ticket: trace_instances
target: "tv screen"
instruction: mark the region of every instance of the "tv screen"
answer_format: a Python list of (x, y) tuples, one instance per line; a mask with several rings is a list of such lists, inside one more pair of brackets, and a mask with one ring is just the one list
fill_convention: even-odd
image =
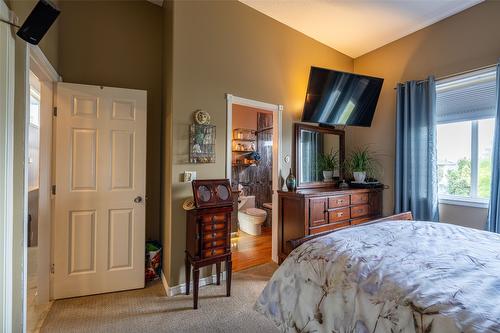
[(315, 67), (311, 67), (305, 103), (302, 118), (302, 122), (310, 122), (329, 125), (344, 125), (369, 127), (371, 124), (384, 79), (331, 70)]

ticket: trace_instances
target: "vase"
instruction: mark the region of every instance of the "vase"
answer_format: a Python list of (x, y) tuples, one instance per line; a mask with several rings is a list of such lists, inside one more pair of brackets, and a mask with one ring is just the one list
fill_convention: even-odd
[(290, 167), (290, 172), (287, 178), (286, 179), (286, 186), (289, 192), (290, 191), (294, 191), (296, 190), (297, 182), (296, 177), (293, 175), (292, 170)]
[(325, 170), (324, 172), (323, 170), (323, 174), (324, 182), (332, 182), (333, 180), (333, 171), (329, 170)]
[(356, 182), (361, 183), (365, 181), (366, 176), (366, 172), (364, 171), (360, 172), (353, 172), (353, 175)]

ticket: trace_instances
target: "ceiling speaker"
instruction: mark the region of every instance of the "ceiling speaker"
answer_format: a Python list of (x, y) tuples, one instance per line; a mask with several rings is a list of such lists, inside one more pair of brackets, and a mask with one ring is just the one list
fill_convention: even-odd
[(37, 45), (57, 18), (60, 12), (50, 1), (46, 0), (40, 0), (36, 5), (26, 20), (20, 28), (17, 33), (18, 36), (29, 43), (35, 45)]

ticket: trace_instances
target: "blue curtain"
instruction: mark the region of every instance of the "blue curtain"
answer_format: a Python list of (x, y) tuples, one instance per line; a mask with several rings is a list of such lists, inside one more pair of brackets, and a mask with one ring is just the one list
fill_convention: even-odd
[(500, 64), (497, 65), (496, 84), (497, 99), (496, 108), (496, 117), (493, 150), (492, 170), (491, 189), (491, 193), (490, 200), (487, 223), (487, 230), (493, 232), (500, 233)]
[(433, 77), (429, 77), (426, 81), (410, 81), (397, 86), (396, 142), (395, 191), (395, 213), (411, 211), (416, 220), (439, 221), (438, 198), (437, 159), (436, 142), (436, 94), (435, 81)]

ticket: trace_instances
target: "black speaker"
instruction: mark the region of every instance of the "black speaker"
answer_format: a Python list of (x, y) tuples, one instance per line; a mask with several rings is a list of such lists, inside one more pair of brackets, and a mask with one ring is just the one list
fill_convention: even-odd
[(17, 33), (18, 36), (29, 43), (35, 45), (37, 45), (46, 33), (61, 12), (48, 0), (40, 0), (36, 5), (26, 20), (20, 28)]

